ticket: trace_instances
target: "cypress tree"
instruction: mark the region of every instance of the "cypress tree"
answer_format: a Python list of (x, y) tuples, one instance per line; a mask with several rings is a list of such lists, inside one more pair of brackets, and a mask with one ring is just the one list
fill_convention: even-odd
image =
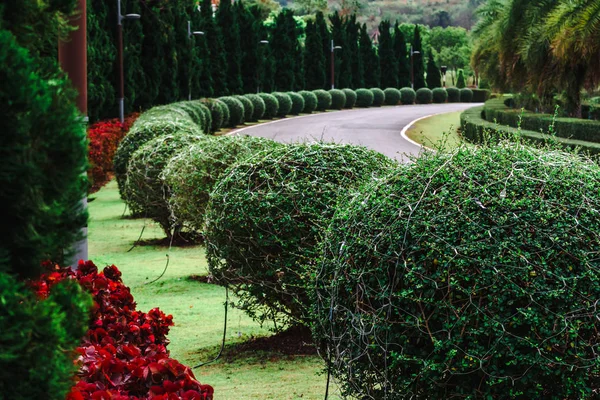
[(459, 69), (458, 72), (458, 74), (456, 86), (457, 88), (461, 89), (466, 87), (466, 80), (465, 78), (463, 69)]
[(331, 52), (330, 48), (331, 44), (331, 34), (329, 30), (323, 13), (320, 11), (316, 13), (315, 20), (315, 26), (318, 33), (321, 39), (321, 44), (323, 51), (323, 61), (325, 68), (324, 67), (325, 74), (325, 78), (322, 89), (327, 89), (331, 86), (330, 80), (330, 76), (329, 71)]
[[(140, 101), (139, 97), (145, 90), (144, 70), (141, 57), (142, 53), (143, 35), (143, 28), (140, 21), (129, 21), (123, 29), (124, 53), (124, 74), (125, 96), (125, 114), (140, 110)], [(142, 14), (142, 9), (139, 0), (128, 0), (122, 3), (122, 10), (123, 14), (129, 13)], [(115, 46), (116, 49), (116, 42), (114, 42)]]
[(260, 21), (254, 13), (246, 7), (241, 0), (234, 4), (234, 10), (239, 26), (240, 32), (244, 32), (240, 37), (240, 42), (242, 59), (241, 66), (241, 76), (243, 84), (243, 93), (251, 93), (255, 92), (258, 84), (257, 70), (258, 56), (260, 38), (258, 31), (258, 25)]
[[(295, 83), (295, 68), (294, 63), (297, 61), (294, 59), (295, 49), (295, 44), (297, 41), (295, 22), (292, 10), (285, 9), (277, 15), (271, 38), (271, 49), (275, 64), (274, 86), (277, 91), (292, 91)], [(291, 19), (293, 26), (289, 23)]]
[(410, 64), (409, 55), (407, 49), (405, 37), (399, 27), (398, 23), (396, 23), (394, 29), (394, 50), (398, 63), (398, 85), (397, 87), (401, 88), (406, 87), (410, 87)]
[(418, 25), (415, 25), (415, 28), (413, 42), (413, 52), (419, 52), (413, 55), (414, 81), (414, 89), (417, 90), (420, 88), (426, 87), (426, 84), (424, 74), (424, 61), (422, 44), (420, 32)]
[(252, 11), (256, 17), (256, 27), (259, 40), (265, 40), (269, 41), (269, 44), (262, 44), (258, 47), (257, 58), (257, 64), (256, 64), (258, 80), (257, 84), (261, 91), (265, 91), (272, 92), (274, 87), (273, 80), (274, 70), (275, 66), (272, 54), (269, 31), (260, 18), (261, 12), (260, 8), (253, 8)]
[[(160, 21), (158, 31), (163, 35), (165, 46), (164, 50), (165, 54), (165, 70), (163, 70), (162, 81), (159, 87), (157, 99), (156, 100), (157, 104), (167, 104), (175, 102), (181, 99), (179, 88), (179, 71), (178, 48), (181, 43), (176, 44), (178, 29), (187, 29), (187, 27), (176, 26), (176, 16), (178, 5), (176, 1), (175, 6), (165, 7), (162, 2), (159, 12), (159, 17)], [(155, 24), (153, 29), (158, 29)], [(187, 45), (186, 41), (183, 42)]]
[(217, 97), (228, 94), (227, 83), (227, 62), (221, 30), (213, 17), (211, 0), (202, 0), (200, 14), (201, 12), (201, 21), (200, 30), (205, 32), (206, 40), (209, 49), (208, 53), (209, 59), (208, 66), (212, 80), (212, 87), (213, 95)]
[(293, 45), (294, 71), (294, 84), (291, 90), (296, 90), (296, 91), (304, 89), (305, 81), (303, 64), (303, 55), (304, 55), (302, 46), (300, 42), (300, 37), (305, 34), (303, 30), (297, 23), (292, 13), (287, 16), (289, 25), (291, 30), (293, 26), (294, 37), (292, 41)]
[(364, 69), (362, 57), (362, 54), (359, 50), (359, 36), (360, 26), (356, 20), (356, 13), (346, 20), (346, 27), (347, 41), (346, 45), (348, 49), (348, 59), (350, 64), (351, 64), (352, 80), (350, 87), (354, 89), (364, 87)]
[(240, 28), (230, 0), (221, 0), (216, 15), (216, 20), (222, 34), (227, 62), (227, 87), (230, 94), (241, 94), (243, 91), (243, 84), (241, 76), (241, 61), (242, 57), (240, 41)]
[[(178, 100), (188, 99), (188, 94), (191, 88), (192, 69), (194, 69), (198, 66), (193, 65), (193, 58), (195, 37), (188, 37), (188, 21), (191, 21), (191, 3), (186, 0), (172, 0), (174, 26), (174, 41), (171, 45), (175, 48), (177, 60), (177, 84), (179, 96)], [(194, 26), (192, 30), (197, 30)]]
[(325, 55), (323, 52), (322, 42), (319, 30), (317, 24), (309, 20), (306, 29), (306, 34), (304, 62), (305, 82), (306, 89), (311, 90), (322, 89), (326, 84), (326, 74)]
[(346, 29), (346, 25), (344, 21), (337, 11), (329, 16), (331, 24), (331, 35), (335, 46), (341, 46), (341, 49), (335, 50), (334, 58), (335, 64), (335, 84), (336, 88), (349, 88), (352, 84), (352, 73), (351, 64), (348, 55), (349, 50), (347, 42)]
[(398, 87), (398, 64), (394, 50), (394, 42), (390, 32), (391, 26), (390, 22), (387, 20), (382, 20), (379, 26), (379, 55), (381, 70), (381, 85), (384, 89), (390, 87), (394, 88)]
[(210, 66), (211, 62), (211, 56), (210, 49), (208, 45), (208, 33), (202, 29), (203, 25), (203, 19), (200, 5), (198, 4), (193, 9), (191, 15), (191, 29), (204, 31), (205, 35), (192, 37), (192, 67), (191, 71), (192, 91), (192, 98), (195, 99), (203, 97), (213, 97), (214, 93), (212, 86), (212, 72)]
[(427, 75), (426, 79), (428, 87), (432, 89), (442, 87), (441, 75), (440, 71), (435, 62), (431, 49), (428, 52)]
[(360, 31), (360, 37), (359, 50), (364, 67), (364, 85), (367, 87), (380, 87), (380, 67), (378, 54), (368, 34), (366, 24), (362, 24)]

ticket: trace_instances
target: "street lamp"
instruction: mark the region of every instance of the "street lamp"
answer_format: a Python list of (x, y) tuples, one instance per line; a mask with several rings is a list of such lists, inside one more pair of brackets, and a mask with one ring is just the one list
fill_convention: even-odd
[[(256, 70), (257, 92), (258, 93), (260, 93), (260, 72), (258, 67)], [(259, 46), (261, 44), (265, 45), (269, 44), (269, 41), (267, 40), (260, 40), (259, 42)], [(261, 59), (261, 66), (263, 62)]]
[(191, 28), (191, 21), (188, 20), (187, 23), (188, 40), (190, 47), (190, 67), (188, 73), (188, 99), (190, 102), (192, 98), (191, 89), (191, 81), (192, 55), (192, 37), (195, 35), (199, 36), (203, 36), (205, 32), (201, 31), (192, 31)]
[(443, 87), (446, 87), (446, 78), (447, 66), (443, 65), (440, 68), (442, 74), (443, 80)]
[(420, 51), (414, 51), (411, 43), (410, 53), (411, 59), (411, 88), (414, 89), (414, 64), (413, 57), (414, 59), (414, 54), (420, 54)]
[(140, 14), (131, 14), (121, 15), (121, 0), (117, 0), (118, 25), (117, 29), (118, 51), (119, 77), (119, 110), (120, 122), (123, 123), (124, 121), (124, 78), (123, 55), (123, 43), (122, 20), (136, 20), (140, 18)]
[(335, 41), (331, 40), (331, 89), (335, 89), (335, 65), (334, 60), (335, 50), (342, 49), (342, 47), (340, 46), (334, 46), (334, 42)]

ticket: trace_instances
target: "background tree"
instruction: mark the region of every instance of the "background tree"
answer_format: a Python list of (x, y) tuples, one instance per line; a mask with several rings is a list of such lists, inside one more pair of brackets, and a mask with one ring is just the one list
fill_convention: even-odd
[(338, 88), (349, 88), (352, 84), (352, 71), (350, 59), (351, 57), (349, 53), (350, 49), (347, 43), (347, 34), (346, 30), (347, 26), (344, 20), (337, 11), (332, 14), (329, 17), (331, 24), (331, 34), (335, 46), (341, 46), (341, 49), (335, 51), (335, 55), (334, 59), (335, 63), (335, 86)]
[(285, 8), (281, 13), (277, 15), (270, 42), (273, 56), (275, 63), (275, 73), (274, 80), (275, 90), (280, 91), (290, 91), (294, 90), (296, 77), (295, 70), (296, 66), (294, 64), (298, 61), (295, 57), (297, 51), (298, 39), (295, 21), (293, 17), (293, 11)]
[(368, 33), (366, 24), (361, 25), (360, 36), (359, 51), (361, 54), (361, 59), (363, 60), (364, 70), (364, 83), (366, 87), (380, 87), (380, 68), (379, 57), (376, 49), (374, 46)]
[(413, 55), (414, 81), (414, 89), (417, 90), (422, 87), (426, 87), (426, 84), (424, 74), (424, 61), (423, 53), (424, 51), (421, 39), (421, 35), (420, 31), (419, 26), (415, 26), (414, 30), (413, 45), (413, 52), (420, 52)]
[[(201, 36), (196, 36), (192, 38), (193, 57), (191, 74), (192, 88), (192, 95), (194, 99), (204, 97), (213, 97), (214, 93), (213, 89), (212, 74), (210, 66), (212, 62), (212, 57), (208, 43), (208, 33), (204, 30), (205, 34)], [(192, 29), (202, 31), (203, 23), (203, 18), (199, 2), (192, 10), (191, 15), (191, 21)]]
[(461, 69), (458, 70), (458, 75), (456, 85), (457, 88), (465, 88), (466, 86), (466, 81), (464, 73), (465, 72)]
[[(214, 19), (211, 3), (211, 0), (202, 0), (200, 12), (201, 14), (201, 23), (199, 29), (205, 32), (206, 40), (209, 49), (208, 54), (210, 57), (208, 65), (209, 73), (212, 79), (212, 89), (214, 96), (222, 96), (228, 94), (227, 83), (227, 72), (228, 70), (223, 38), (221, 34), (221, 30)], [(209, 92), (208, 87), (204, 91)]]
[(379, 26), (379, 56), (381, 71), (381, 86), (385, 88), (391, 87), (394, 88), (398, 87), (398, 62), (394, 50), (394, 42), (391, 33), (391, 23), (387, 20), (383, 20)]
[(362, 57), (362, 54), (359, 50), (359, 38), (360, 26), (356, 20), (356, 14), (353, 14), (345, 20), (346, 30), (346, 47), (348, 48), (347, 59), (351, 66), (351, 71), (352, 81), (349, 87), (355, 89), (364, 87), (364, 69)]
[[(321, 39), (321, 44), (323, 51), (326, 68), (323, 70), (328, 71), (328, 67), (330, 64), (330, 58), (331, 54), (330, 50), (331, 32), (330, 32), (326, 21), (324, 15), (321, 11), (318, 11), (315, 16), (315, 26), (318, 33)], [(328, 73), (326, 73), (326, 80), (325, 78), (323, 89), (326, 89), (330, 87), (331, 83), (329, 82), (330, 78)]]
[(326, 77), (325, 54), (323, 53), (322, 40), (316, 24), (309, 20), (306, 29), (306, 37), (304, 50), (305, 52), (304, 59), (305, 83), (306, 89), (311, 90), (321, 89), (326, 86)]
[(220, 1), (215, 17), (223, 38), (224, 48), (227, 61), (227, 87), (229, 94), (241, 94), (243, 91), (243, 84), (241, 76), (241, 64), (242, 56), (240, 40), (240, 28), (236, 13), (234, 13), (232, 3), (228, 0)]
[[(194, 48), (195, 38), (189, 38), (187, 31), (187, 22), (191, 20), (191, 15), (193, 3), (187, 0), (171, 0), (173, 8), (174, 34), (174, 41), (172, 45), (175, 49), (177, 57), (177, 83), (179, 95), (178, 100), (187, 100), (192, 77), (192, 71), (197, 69), (198, 66), (194, 64), (196, 48)], [(191, 28), (196, 30), (196, 26)]]
[(428, 88), (432, 89), (442, 87), (441, 76), (440, 70), (436, 64), (431, 49), (428, 52), (427, 75), (426, 80)]
[(406, 42), (404, 35), (400, 29), (397, 22), (394, 27), (394, 52), (397, 59), (398, 65), (398, 83), (397, 87), (401, 88), (404, 87), (410, 87), (410, 62)]
[(245, 6), (244, 2), (240, 0), (234, 4), (234, 10), (239, 27), (240, 32), (244, 32), (240, 36), (240, 45), (242, 58), (241, 67), (241, 76), (243, 84), (243, 93), (252, 93), (256, 90), (258, 83), (257, 69), (259, 46), (261, 46), (260, 41), (258, 25), (262, 23), (257, 17), (261, 11), (255, 11), (254, 13)]

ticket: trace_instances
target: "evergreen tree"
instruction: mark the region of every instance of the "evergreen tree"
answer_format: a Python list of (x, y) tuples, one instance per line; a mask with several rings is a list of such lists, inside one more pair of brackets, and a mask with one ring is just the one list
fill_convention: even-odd
[(323, 52), (322, 42), (319, 30), (317, 24), (309, 20), (306, 29), (306, 33), (304, 62), (305, 84), (306, 89), (311, 90), (322, 89), (326, 84), (326, 74), (325, 55)]
[[(331, 34), (329, 30), (323, 13), (320, 11), (315, 14), (315, 25), (316, 29), (320, 36), (321, 40), (321, 44), (323, 51), (323, 58), (325, 67), (323, 71), (329, 71), (329, 68), (331, 60)], [(325, 78), (324, 83), (322, 89), (328, 89), (331, 85), (330, 81), (329, 72), (325, 72)]]
[[(349, 51), (346, 39), (346, 26), (342, 18), (337, 11), (329, 17), (331, 24), (331, 35), (333, 40), (334, 46), (339, 46), (342, 48), (335, 51), (334, 57), (335, 69), (335, 87), (340, 88), (347, 88), (351, 86), (352, 80), (352, 74), (351, 65), (349, 61), (348, 52)], [(330, 54), (331, 52), (331, 44), (330, 46)]]
[(416, 25), (414, 29), (413, 48), (414, 53), (413, 57), (414, 79), (414, 89), (417, 90), (420, 88), (426, 87), (425, 77), (424, 76), (424, 61), (422, 44), (420, 32), (418, 25)]
[[(206, 30), (203, 36), (197, 36), (192, 38), (192, 66), (191, 70), (192, 94), (193, 99), (204, 97), (213, 97), (214, 93), (212, 86), (212, 72), (210, 67), (211, 61), (211, 55)], [(198, 30), (202, 31), (203, 19), (200, 4), (193, 7), (191, 14), (191, 26), (192, 30)]]
[(271, 48), (275, 63), (275, 69), (274, 84), (277, 91), (292, 91), (295, 85), (295, 67), (294, 63), (298, 61), (294, 58), (298, 40), (296, 30), (295, 21), (293, 17), (293, 11), (285, 8), (276, 18), (271, 39)]
[[(142, 63), (143, 28), (140, 21), (128, 21), (123, 29), (124, 57), (125, 114), (140, 110), (140, 102), (139, 95), (145, 91), (144, 69)], [(123, 14), (130, 13), (140, 14), (143, 12), (139, 0), (128, 0), (122, 3), (122, 10)], [(116, 41), (113, 44), (116, 50)]]
[(364, 67), (364, 86), (369, 87), (380, 87), (380, 67), (378, 54), (368, 34), (366, 24), (363, 24), (360, 29), (359, 50)]
[(363, 62), (359, 48), (359, 36), (360, 26), (356, 20), (356, 14), (354, 14), (346, 20), (346, 34), (347, 36), (346, 45), (348, 49), (348, 60), (351, 66), (352, 80), (350, 87), (354, 89), (364, 87), (364, 71)]
[[(206, 41), (209, 49), (207, 56), (209, 73), (212, 79), (212, 91), (214, 96), (218, 97), (228, 94), (227, 83), (227, 62), (221, 30), (213, 17), (211, 0), (202, 0), (201, 7), (201, 24), (199, 30), (205, 31)], [(201, 90), (208, 95), (208, 88)]]
[(237, 17), (240, 31), (244, 33), (240, 37), (242, 59), (241, 66), (241, 74), (243, 85), (243, 93), (252, 93), (256, 90), (258, 83), (257, 70), (258, 54), (260, 43), (260, 39), (258, 31), (258, 25), (260, 21), (254, 13), (246, 7), (241, 0), (234, 4), (234, 11)]
[(457, 88), (461, 89), (466, 87), (466, 80), (465, 78), (463, 69), (459, 69), (458, 71), (458, 75), (456, 85)]
[(298, 91), (304, 89), (305, 85), (304, 62), (304, 54), (303, 47), (300, 41), (300, 37), (302, 37), (305, 33), (302, 27), (297, 24), (295, 19), (293, 15), (288, 15), (288, 23), (295, 28), (295, 35), (293, 41), (293, 56), (295, 61), (294, 64), (294, 72), (295, 76), (293, 90)]
[(243, 84), (241, 76), (241, 63), (242, 57), (240, 41), (240, 28), (230, 0), (221, 0), (216, 15), (216, 20), (221, 32), (223, 39), (225, 53), (227, 61), (227, 86), (230, 94), (241, 94), (243, 91)]
[(428, 53), (427, 75), (426, 79), (428, 87), (432, 89), (435, 88), (442, 87), (441, 77), (441, 73), (435, 62), (431, 48)]
[(275, 67), (271, 49), (270, 36), (269, 31), (260, 18), (261, 12), (261, 8), (253, 8), (252, 11), (257, 19), (256, 18), (257, 23), (256, 27), (258, 36), (260, 41), (265, 40), (270, 42), (267, 44), (260, 44), (258, 48), (257, 57), (257, 62), (256, 66), (257, 70), (257, 80), (258, 78), (257, 86), (262, 91), (272, 92), (274, 87), (273, 78)]
[[(191, 89), (191, 72), (194, 67), (193, 60), (195, 37), (188, 37), (188, 21), (191, 21), (191, 3), (187, 0), (172, 0), (174, 26), (174, 42), (170, 45), (175, 48), (177, 59), (177, 84), (179, 96), (177, 100), (187, 100)], [(197, 30), (194, 26), (192, 30)]]
[(398, 87), (398, 64), (394, 50), (394, 42), (390, 32), (391, 28), (391, 23), (387, 20), (382, 20), (379, 26), (379, 55), (381, 70), (381, 84), (384, 89), (389, 87), (394, 88)]
[(409, 56), (404, 35), (400, 29), (398, 23), (396, 23), (394, 29), (394, 52), (396, 56), (398, 63), (398, 85), (397, 87), (401, 88), (406, 87), (410, 87), (410, 63)]

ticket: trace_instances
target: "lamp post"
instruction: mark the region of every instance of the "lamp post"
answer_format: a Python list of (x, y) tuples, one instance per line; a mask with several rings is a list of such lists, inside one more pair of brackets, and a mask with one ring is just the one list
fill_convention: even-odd
[(140, 14), (131, 14), (121, 15), (121, 0), (117, 0), (117, 11), (118, 15), (117, 38), (118, 42), (117, 49), (118, 53), (119, 75), (119, 112), (120, 122), (123, 123), (124, 121), (124, 78), (123, 55), (123, 41), (122, 20), (135, 20), (140, 18)]
[(334, 46), (334, 42), (335, 41), (331, 40), (331, 89), (335, 89), (335, 62), (334, 60), (335, 50), (342, 49), (342, 47), (340, 46)]
[[(260, 93), (260, 72), (258, 67), (256, 70), (257, 92), (257, 94)], [(269, 41), (267, 40), (260, 40), (259, 43), (259, 45), (265, 45), (269, 44)], [(260, 60), (262, 66), (264, 61), (265, 60)]]
[(205, 32), (201, 31), (192, 31), (191, 28), (191, 21), (188, 20), (187, 23), (188, 40), (190, 47), (190, 64), (188, 74), (188, 99), (190, 102), (192, 98), (191, 87), (192, 79), (191, 79), (192, 57), (192, 37), (195, 35), (199, 36), (203, 36)]
[(443, 86), (445, 89), (446, 85), (446, 78), (447, 66), (443, 65), (440, 68), (442, 74), (443, 82)]
[(420, 51), (415, 51), (414, 52), (413, 47), (411, 43), (410, 53), (411, 59), (411, 88), (414, 89), (414, 54), (420, 54)]

